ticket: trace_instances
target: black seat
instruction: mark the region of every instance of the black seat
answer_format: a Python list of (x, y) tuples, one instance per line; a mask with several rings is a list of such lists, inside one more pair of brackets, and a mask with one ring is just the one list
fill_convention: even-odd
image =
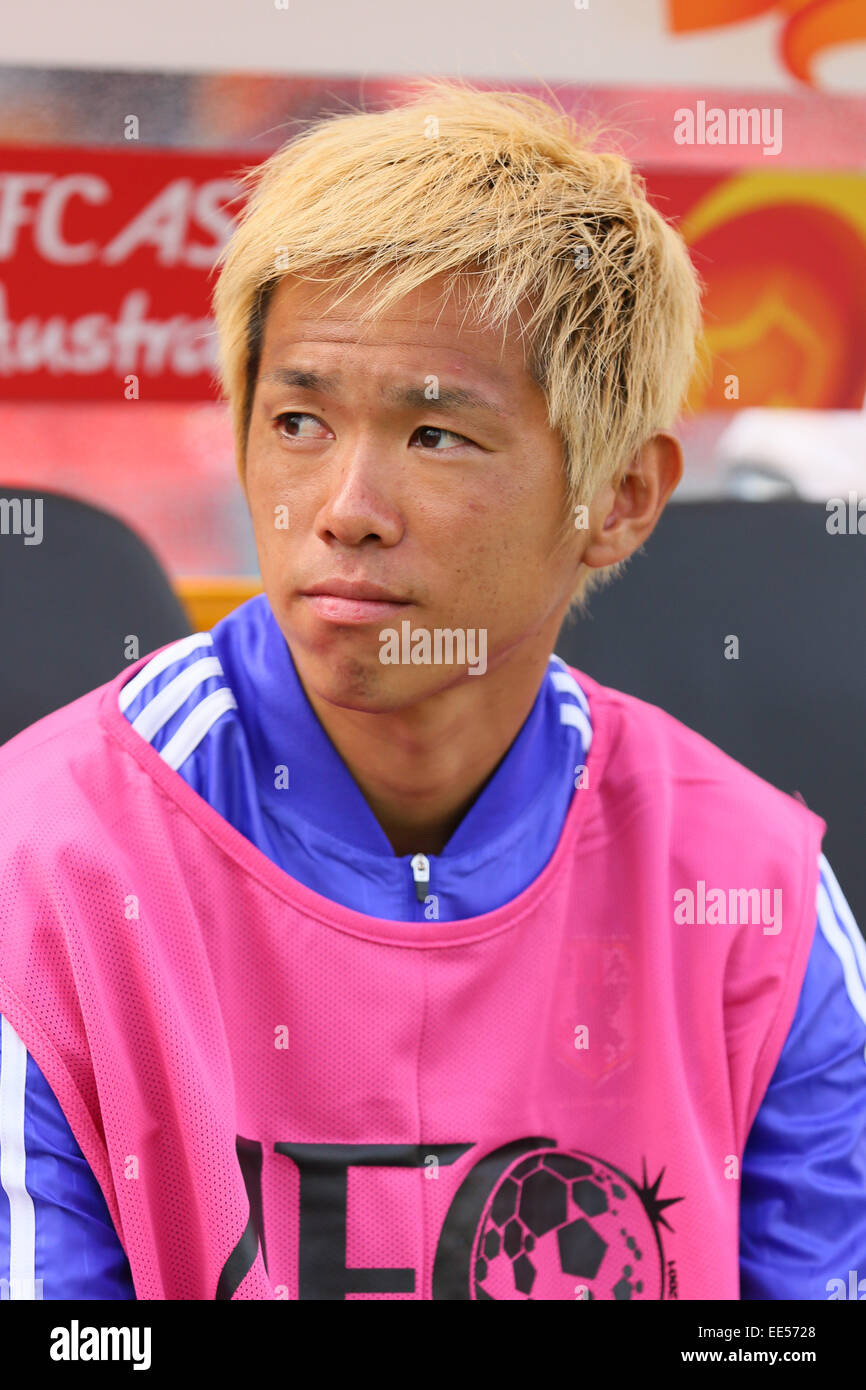
[[(0, 486), (0, 641), (2, 645), (2, 679), (0, 683), (0, 742), (4, 742), (29, 724), (112, 678), (132, 659), (130, 638), (137, 639), (137, 656), (190, 633), (187, 616), (158, 560), (144, 542), (116, 517), (76, 499), (52, 492)], [(42, 500), (41, 540), (37, 526), (36, 501)], [(23, 530), (28, 528), (35, 543), (28, 544)]]
[[(783, 791), (796, 792), (828, 823), (823, 848), (862, 931), (866, 928), (866, 738), (863, 733), (866, 710), (866, 539), (856, 534), (829, 534), (825, 505), (799, 500), (754, 502), (724, 501), (669, 504), (648, 542), (618, 579), (589, 599), (588, 614), (565, 621), (555, 649), (562, 658), (601, 682), (659, 705)], [(739, 659), (724, 658), (728, 636), (739, 638)]]

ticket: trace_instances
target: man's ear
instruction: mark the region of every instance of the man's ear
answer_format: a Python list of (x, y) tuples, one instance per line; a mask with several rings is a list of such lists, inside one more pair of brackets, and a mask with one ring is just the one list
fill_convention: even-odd
[(581, 562), (592, 568), (604, 568), (627, 558), (643, 545), (653, 530), (671, 495), (680, 481), (683, 470), (683, 456), (680, 441), (666, 430), (653, 435), (635, 455), (618, 483), (609, 484), (598, 493), (590, 506), (590, 540), (581, 557)]

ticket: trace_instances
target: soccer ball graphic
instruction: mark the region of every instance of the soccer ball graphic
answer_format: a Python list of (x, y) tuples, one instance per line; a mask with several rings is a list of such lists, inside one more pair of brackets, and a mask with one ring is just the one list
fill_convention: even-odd
[(541, 1148), (515, 1161), (505, 1171), (489, 1196), (479, 1224), (472, 1271), (472, 1297), (496, 1300), (657, 1299), (661, 1296), (662, 1268), (660, 1244), (645, 1202), (632, 1180), (589, 1154)]

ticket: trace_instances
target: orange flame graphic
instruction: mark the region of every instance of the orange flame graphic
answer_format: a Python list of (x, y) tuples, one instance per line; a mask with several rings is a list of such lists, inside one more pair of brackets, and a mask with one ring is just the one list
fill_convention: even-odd
[(780, 46), (782, 59), (791, 74), (807, 85), (814, 85), (812, 66), (815, 57), (829, 47), (866, 39), (866, 7), (861, 0), (667, 0), (669, 30), (674, 33), (686, 33), (734, 24), (774, 11), (788, 16), (781, 33)]

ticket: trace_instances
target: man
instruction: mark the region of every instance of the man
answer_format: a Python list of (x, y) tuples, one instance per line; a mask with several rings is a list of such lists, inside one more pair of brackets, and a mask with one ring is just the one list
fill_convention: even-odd
[(126, 1298), (825, 1298), (866, 1253), (866, 950), (820, 846), (824, 822), (661, 711), (601, 685), (552, 654), (563, 618), (647, 540), (682, 474), (682, 450), (671, 432), (694, 362), (699, 290), (685, 249), (622, 158), (592, 152), (565, 118), (536, 100), (436, 81), (399, 109), (323, 121), (250, 174), (251, 198), (224, 256), (215, 298), (223, 383), (232, 409), (239, 468), (256, 535), (264, 592), (208, 632), (168, 646), (15, 738), (0, 753), (5, 795), (0, 828), (0, 1150), (6, 1207), (0, 1218), (13, 1294)]

